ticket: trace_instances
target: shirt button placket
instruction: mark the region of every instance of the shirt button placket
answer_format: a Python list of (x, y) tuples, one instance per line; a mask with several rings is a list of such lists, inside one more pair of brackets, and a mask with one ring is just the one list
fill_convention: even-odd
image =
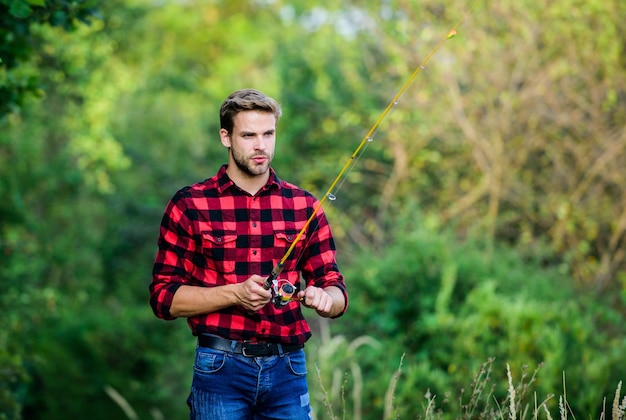
[(260, 254), (258, 247), (261, 233), (261, 224), (259, 220), (260, 204), (259, 200), (255, 200), (253, 199), (250, 203), (250, 223), (249, 228), (251, 236), (251, 243), (250, 256), (251, 260), (255, 262), (259, 262)]

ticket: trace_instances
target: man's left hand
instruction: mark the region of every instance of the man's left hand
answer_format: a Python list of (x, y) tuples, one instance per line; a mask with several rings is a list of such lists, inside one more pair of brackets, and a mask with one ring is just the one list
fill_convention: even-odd
[(345, 305), (343, 294), (339, 288), (333, 286), (323, 289), (318, 287), (310, 286), (299, 292), (297, 296), (301, 301), (304, 306), (316, 310), (319, 315), (323, 317), (332, 317), (342, 312)]

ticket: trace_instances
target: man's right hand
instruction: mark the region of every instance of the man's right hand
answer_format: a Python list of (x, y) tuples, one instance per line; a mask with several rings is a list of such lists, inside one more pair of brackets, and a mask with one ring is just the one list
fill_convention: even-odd
[(238, 288), (235, 290), (235, 294), (238, 304), (242, 306), (249, 311), (256, 312), (265, 306), (271, 299), (272, 295), (271, 290), (267, 290), (262, 287), (266, 279), (258, 275), (251, 275), (245, 282), (238, 284)]

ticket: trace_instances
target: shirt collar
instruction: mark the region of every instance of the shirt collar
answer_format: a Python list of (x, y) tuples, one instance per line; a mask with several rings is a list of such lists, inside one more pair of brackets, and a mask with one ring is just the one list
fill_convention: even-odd
[[(230, 178), (226, 172), (228, 165), (224, 164), (219, 170), (217, 174), (217, 178), (218, 184), (217, 188), (219, 193), (222, 194), (230, 188), (238, 188), (236, 184)], [(272, 167), (269, 168), (270, 174), (268, 181), (264, 187), (259, 191), (263, 191), (271, 189), (271, 188), (280, 189), (283, 182), (276, 174)]]

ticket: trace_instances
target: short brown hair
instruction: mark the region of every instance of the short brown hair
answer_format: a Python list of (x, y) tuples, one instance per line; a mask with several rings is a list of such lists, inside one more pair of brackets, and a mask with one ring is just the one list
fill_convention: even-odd
[(239, 112), (246, 111), (258, 111), (271, 113), (275, 116), (277, 121), (281, 117), (282, 113), (281, 107), (277, 101), (269, 97), (257, 90), (251, 89), (242, 89), (234, 92), (225, 99), (220, 108), (220, 127), (231, 134), (234, 126), (234, 119)]

